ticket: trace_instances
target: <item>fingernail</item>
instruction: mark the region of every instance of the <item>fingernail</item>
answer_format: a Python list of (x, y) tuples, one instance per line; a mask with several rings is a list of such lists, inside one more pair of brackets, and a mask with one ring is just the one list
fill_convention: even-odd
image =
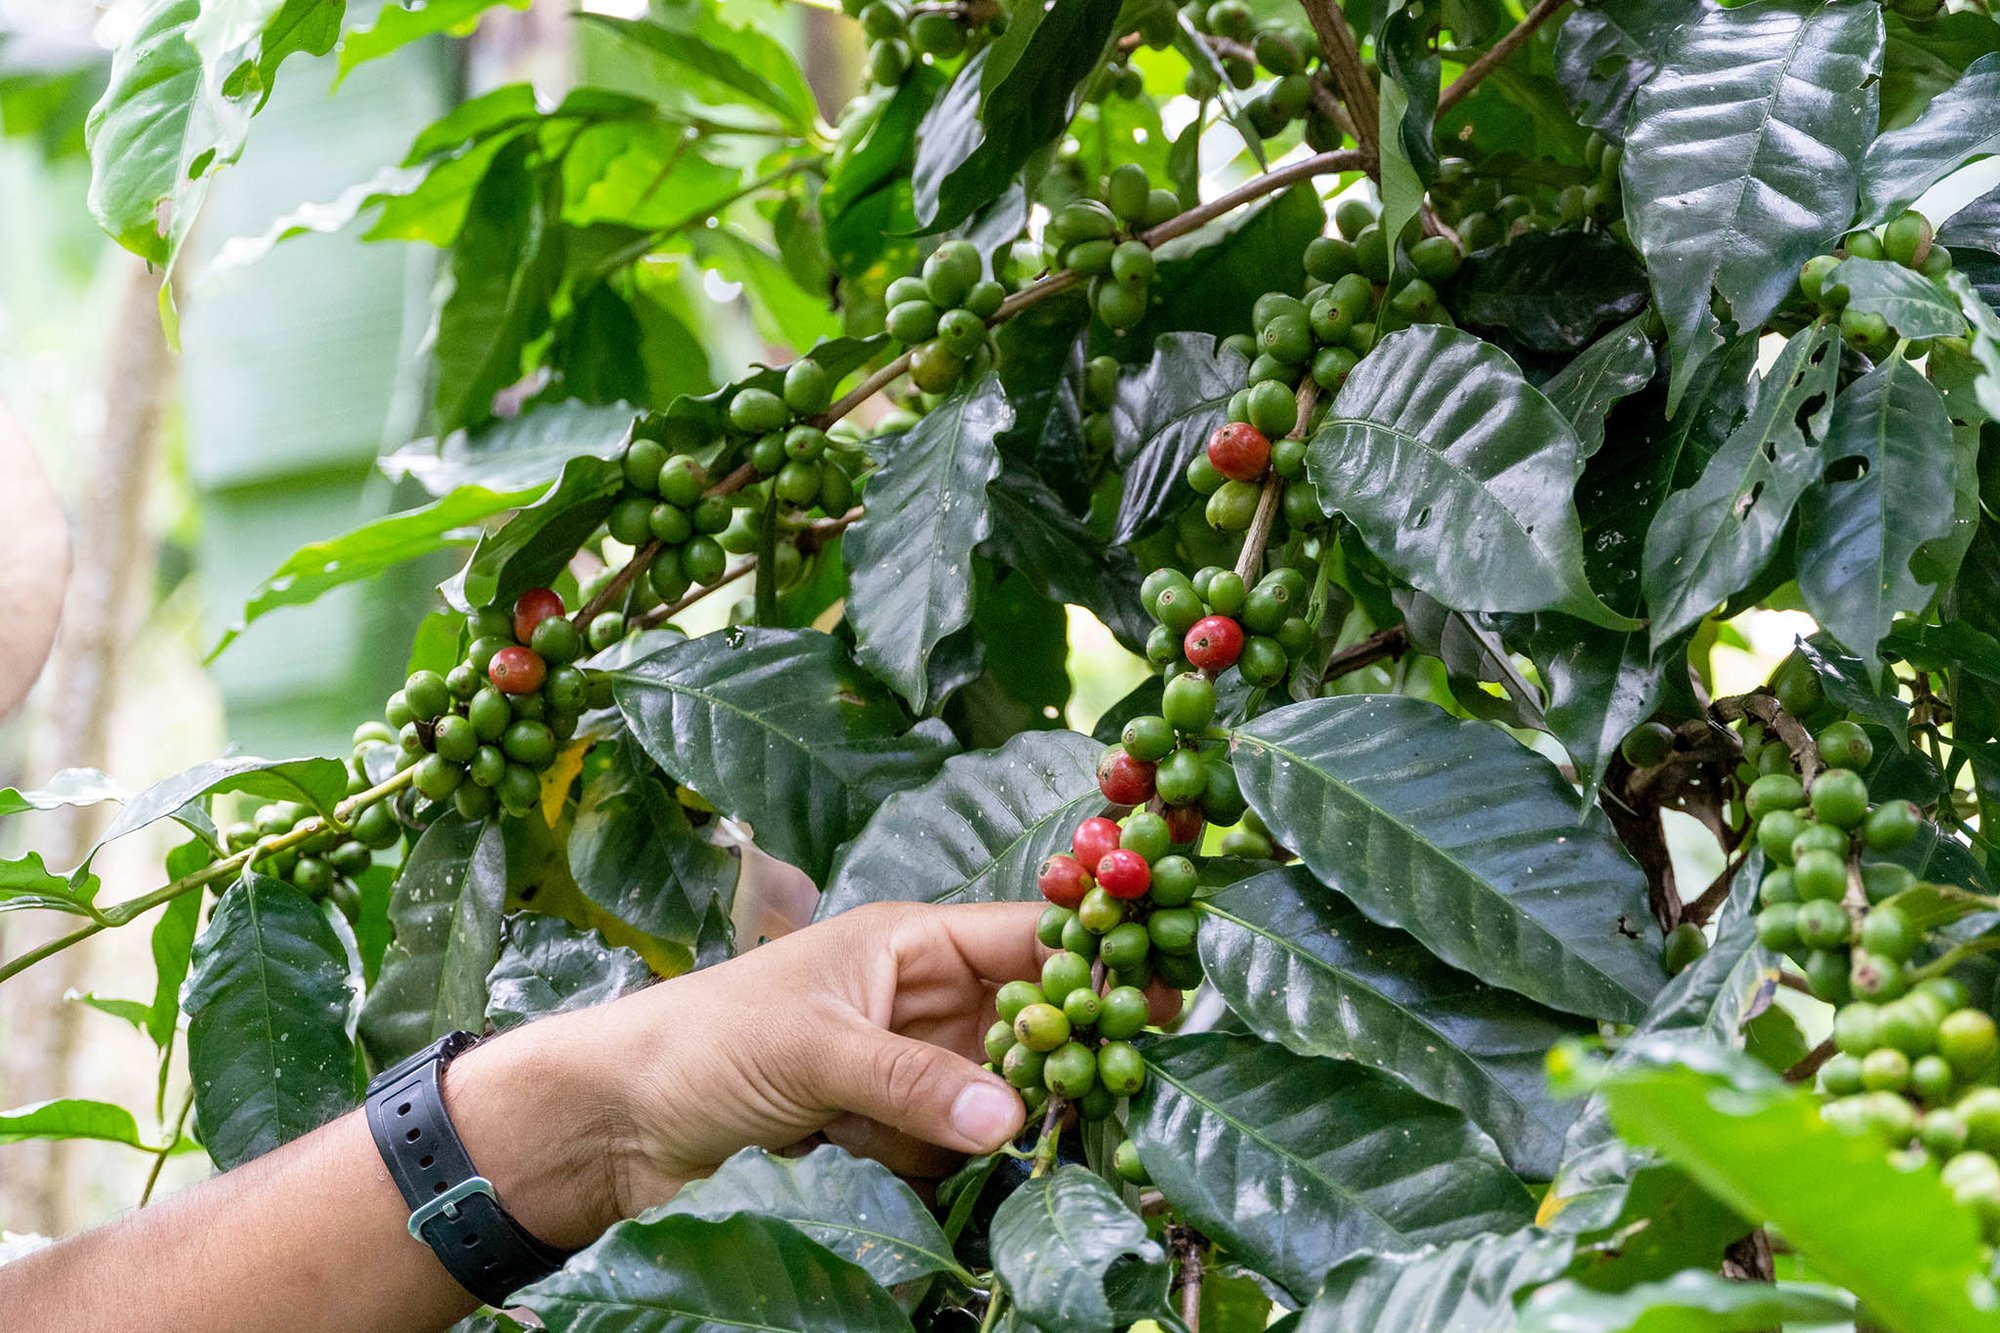
[(967, 1084), (956, 1098), (950, 1115), (954, 1130), (970, 1143), (992, 1145), (1001, 1142), (1011, 1134), (1021, 1115), (1019, 1098), (1001, 1086), (983, 1080)]

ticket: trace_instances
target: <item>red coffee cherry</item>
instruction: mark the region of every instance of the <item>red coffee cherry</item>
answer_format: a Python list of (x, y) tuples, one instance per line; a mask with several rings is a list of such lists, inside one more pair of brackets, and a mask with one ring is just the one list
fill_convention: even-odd
[(1269, 463), (1272, 448), (1266, 436), (1254, 426), (1246, 423), (1228, 423), (1218, 428), (1210, 437), (1206, 447), (1209, 462), (1220, 475), (1230, 480), (1255, 481), (1262, 477)]
[(1172, 842), (1176, 845), (1192, 844), (1201, 836), (1205, 823), (1205, 816), (1199, 804), (1166, 807), (1164, 812)]
[(489, 667), (489, 677), (496, 688), (504, 694), (523, 695), (535, 693), (542, 687), (546, 676), (546, 667), (542, 658), (531, 649), (518, 646), (511, 646), (495, 652)]
[(1134, 759), (1118, 745), (1107, 750), (1099, 764), (1097, 773), (1100, 790), (1106, 800), (1116, 805), (1133, 806), (1143, 804), (1153, 796), (1155, 765)]
[(1184, 640), (1184, 652), (1190, 663), (1200, 669), (1219, 671), (1235, 664), (1242, 652), (1244, 637), (1241, 628), (1234, 619), (1224, 616), (1207, 616), (1197, 621), (1188, 631)]
[(560, 596), (549, 588), (533, 588), (523, 593), (516, 601), (513, 612), (513, 627), (515, 638), (522, 644), (529, 643), (535, 629), (545, 618), (564, 615), (564, 606)]
[(1098, 883), (1112, 897), (1123, 900), (1135, 899), (1145, 894), (1151, 882), (1151, 870), (1144, 857), (1131, 850), (1117, 849), (1107, 854), (1099, 864)]
[(1121, 832), (1119, 825), (1108, 818), (1096, 817), (1082, 821), (1072, 837), (1072, 849), (1083, 870), (1094, 875), (1103, 857), (1120, 846)]
[(1075, 910), (1093, 883), (1082, 863), (1075, 857), (1064, 853), (1058, 853), (1046, 858), (1038, 873), (1038, 885), (1045, 898), (1055, 906)]

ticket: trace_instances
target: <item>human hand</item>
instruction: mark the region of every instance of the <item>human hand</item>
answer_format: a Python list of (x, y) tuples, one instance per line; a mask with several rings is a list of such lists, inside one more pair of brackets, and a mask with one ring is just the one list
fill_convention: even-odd
[[(1017, 1092), (977, 1064), (999, 985), (1036, 974), (1045, 951), (1036, 941), (1037, 904), (990, 904), (949, 907), (881, 904), (855, 910), (757, 948), (733, 961), (673, 980), (602, 1007), (544, 1020), (465, 1058), (470, 1078), (489, 1048), (493, 1064), (511, 1042), (517, 1065), (532, 1044), (551, 1062), (542, 1072), (513, 1079), (560, 1087), (564, 1117), (584, 1145), (569, 1176), (581, 1219), (549, 1223), (548, 1238), (593, 1236), (613, 1221), (656, 1205), (745, 1146), (784, 1148), (819, 1132), (908, 1176), (942, 1176), (957, 1155), (994, 1150), (1021, 1130), (1024, 1112)], [(1178, 994), (1162, 989), (1153, 995), (1156, 1022), (1178, 1009)]]

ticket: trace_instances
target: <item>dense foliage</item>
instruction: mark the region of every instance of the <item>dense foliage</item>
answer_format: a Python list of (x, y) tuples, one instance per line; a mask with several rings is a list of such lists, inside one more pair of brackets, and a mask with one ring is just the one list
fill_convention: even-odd
[[(512, 85), (459, 104), (374, 181), (228, 249), (235, 263), (302, 230), (350, 226), (443, 251), (430, 350), (434, 433), (384, 460), (432, 502), (298, 552), (249, 602), (246, 622), (477, 537), (413, 642), (409, 679), (339, 758), (216, 760), (134, 794), (91, 772), (0, 795), (0, 813), (121, 800), (108, 840), (168, 819), (187, 833), (160, 891), (107, 905), (90, 868), (9, 863), (0, 908), (72, 913), (72, 936), (0, 966), (1, 979), (96, 931), (151, 921), (157, 987), (122, 1010), (171, 1057), (184, 1019), (198, 1143), (222, 1167), (252, 1158), (354, 1103), (360, 1078), (449, 1029), (513, 1024), (731, 956), (740, 831), (819, 885), (822, 916), (881, 899), (1044, 900), (1045, 971), (1002, 990), (986, 1050), (1037, 1113), (1016, 1152), (970, 1163), (929, 1208), (881, 1168), (826, 1147), (798, 1161), (750, 1151), (521, 1296), (550, 1326), (831, 1328), (1613, 1330), (1854, 1323), (1912, 1333), (2000, 1327), (2000, 1086), (1990, 812), (2000, 800), (2000, 483), (1981, 442), (2000, 406), (2000, 193), (1927, 218), (1933, 188), (2000, 148), (2000, 23), (1965, 0), (1555, 1), (1125, 0), (856, 4), (870, 83), (829, 129), (784, 49), (705, 0), (661, 0), (646, 18), (583, 20), (646, 74), (547, 103)], [(171, 271), (213, 172), (236, 158), (287, 55), (334, 53), (344, 70), (476, 16), (481, 0), (343, 20), (341, 0), (153, 0), (90, 119), (94, 211), (119, 241)], [(1089, 609), (1151, 672), (1087, 737), (1066, 731), (1068, 604)], [(740, 282), (764, 337), (800, 355), (711, 383), (687, 268)], [(1804, 609), (1818, 624), (1763, 689), (1718, 696), (1710, 656), (1751, 608)], [(0, 1116), (0, 1135), (143, 1139), (126, 1110), (69, 1100)], [(1148, 1030), (1141, 987), (1162, 978), (1197, 996), (1177, 1031)], [(689, 638), (674, 622), (721, 591), (730, 628)]]

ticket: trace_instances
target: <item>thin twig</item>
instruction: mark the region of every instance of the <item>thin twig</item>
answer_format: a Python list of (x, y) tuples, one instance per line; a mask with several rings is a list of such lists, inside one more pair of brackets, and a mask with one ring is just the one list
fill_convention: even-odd
[(716, 583), (693, 589), (676, 601), (652, 609), (634, 618), (631, 623), (634, 628), (641, 629), (654, 627), (696, 604), (713, 593), (751, 573), (759, 565), (755, 555), (747, 557), (726, 571)]
[(1440, 118), (1471, 93), (1492, 70), (1507, 60), (1544, 23), (1566, 4), (1569, 0), (1539, 0), (1520, 22), (1474, 62), (1440, 94), (1436, 113)]
[(1834, 1041), (1829, 1036), (1804, 1057), (1784, 1072), (1783, 1078), (1790, 1083), (1805, 1083), (1810, 1081), (1835, 1051)]
[(1034, 1162), (1030, 1178), (1038, 1178), (1052, 1169), (1056, 1162), (1061, 1128), (1061, 1115), (1067, 1104), (1066, 1100), (1059, 1094), (1051, 1092), (1034, 1155)]
[(585, 631), (593, 619), (623, 598), (626, 590), (650, 564), (662, 544), (655, 538), (644, 544), (604, 587), (572, 616), (572, 622), (579, 631)]
[(1193, 231), (1245, 203), (1314, 176), (1369, 168), (1374, 160), (1373, 151), (1341, 149), (1322, 153), (1277, 167), (1214, 199), (1180, 214), (1141, 234), (1139, 238), (1151, 247), (1157, 247), (1166, 241)]
[(185, 1124), (194, 1104), (194, 1089), (190, 1087), (169, 1132), (156, 1152), (140, 1197), (136, 1206), (142, 1209), (148, 1205), (157, 1185), (167, 1158), (181, 1139)]
[[(1272, 529), (1285, 484), (1274, 468), (1260, 491), (1258, 504), (1235, 568), (1235, 574), (1247, 584), (1255, 581)], [(1296, 391), (1296, 415), (1294, 427), (1285, 438), (1304, 439), (1318, 394), (1317, 382), (1307, 376)]]
[(1330, 657), (1320, 678), (1325, 681), (1331, 681), (1379, 662), (1400, 656), (1409, 648), (1407, 628), (1399, 624), (1382, 630), (1335, 653)]
[(1358, 144), (1372, 161), (1379, 152), (1379, 107), (1376, 90), (1361, 60), (1353, 35), (1335, 0), (1301, 0), (1321, 45), (1322, 56), (1351, 115)]

